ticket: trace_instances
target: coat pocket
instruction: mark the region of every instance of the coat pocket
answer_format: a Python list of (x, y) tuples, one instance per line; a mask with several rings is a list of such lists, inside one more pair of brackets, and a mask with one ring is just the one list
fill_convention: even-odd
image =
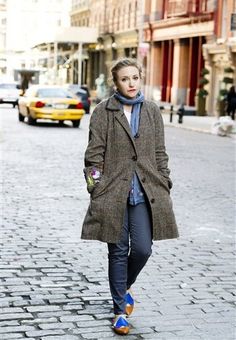
[(105, 176), (102, 176), (100, 181), (97, 183), (95, 185), (92, 192), (91, 193), (91, 198), (94, 199), (104, 194), (106, 190), (107, 186), (108, 182), (107, 184), (106, 178), (103, 177)]

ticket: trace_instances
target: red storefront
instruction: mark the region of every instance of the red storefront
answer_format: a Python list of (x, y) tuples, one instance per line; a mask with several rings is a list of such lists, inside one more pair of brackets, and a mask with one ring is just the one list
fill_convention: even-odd
[(144, 40), (150, 43), (150, 52), (147, 57), (147, 71), (146, 84), (149, 89), (149, 96), (152, 97), (152, 90), (159, 92), (159, 97), (161, 101), (177, 104), (195, 105), (195, 99), (196, 91), (199, 85), (200, 74), (201, 70), (204, 66), (204, 62), (202, 52), (202, 45), (213, 38), (214, 30), (214, 13), (215, 9), (214, 1), (210, 0), (178, 0), (174, 1), (168, 0), (149, 1), (145, 1), (144, 30)]

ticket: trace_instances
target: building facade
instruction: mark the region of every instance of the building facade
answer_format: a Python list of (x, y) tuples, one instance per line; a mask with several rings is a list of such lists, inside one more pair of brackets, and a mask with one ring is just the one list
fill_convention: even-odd
[(215, 16), (214, 34), (215, 32), (214, 40), (203, 45), (203, 54), (206, 66), (209, 70), (209, 77), (208, 94), (206, 103), (207, 107), (206, 108), (208, 113), (216, 115), (223, 114), (225, 111), (225, 107), (221, 110), (219, 107), (223, 100), (226, 92), (232, 85), (236, 86), (236, 0), (218, 0)]
[(194, 106), (196, 93), (199, 86), (200, 73), (204, 65), (204, 60), (202, 51), (202, 47), (206, 42), (214, 40), (214, 17), (216, 6), (215, 1), (211, 0), (193, 0), (189, 1), (185, 0), (160, 0), (156, 1), (146, 0), (145, 3), (144, 28), (144, 38), (150, 45), (150, 52), (147, 57), (147, 72), (146, 81), (147, 93), (149, 97), (165, 102), (170, 102), (174, 104), (182, 104)]
[(142, 1), (122, 0), (118, 2), (115, 0), (72, 0), (71, 23), (72, 26), (84, 26), (96, 27), (98, 30), (97, 44), (88, 44), (87, 49), (88, 58), (87, 71), (87, 83), (91, 89), (95, 89), (95, 80), (100, 74), (104, 74), (106, 79), (108, 78), (110, 68), (112, 61), (124, 56), (137, 57), (137, 53), (139, 40), (139, 21), (141, 10), (140, 6), (143, 2)]
[[(191, 106), (197, 106), (197, 94), (201, 85), (201, 72), (207, 69), (209, 82), (205, 87), (208, 92), (206, 99), (207, 114), (217, 114), (217, 104), (220, 90), (226, 90), (235, 81), (236, 55), (236, 0), (122, 0), (118, 2), (114, 0), (53, 0), (49, 2), (45, 0), (29, 0), (25, 1), (11, 0), (0, 0), (0, 23), (1, 27), (0, 44), (0, 66), (0, 73), (12, 74), (14, 68), (37, 68), (41, 70), (41, 76), (54, 83), (58, 77), (57, 82), (86, 83), (91, 90), (95, 90), (95, 80), (102, 73), (108, 81), (109, 70), (113, 61), (123, 56), (138, 58), (143, 65), (144, 71), (144, 90), (147, 98), (178, 105), (183, 104)], [(97, 39), (82, 39), (83, 43), (69, 39), (57, 43), (48, 41), (48, 36), (54, 32), (69, 26), (73, 28), (96, 29)], [(230, 76), (225, 71), (230, 70), (231, 83), (225, 84), (224, 80)]]
[[(209, 79), (207, 105), (207, 114), (216, 114), (212, 104), (216, 101), (215, 94), (218, 90), (214, 86), (214, 75), (215, 70), (211, 70), (213, 57), (212, 50), (219, 34), (220, 29), (226, 32), (230, 18), (229, 14), (226, 23), (222, 16), (226, 17), (228, 13), (233, 13), (235, 0), (140, 0), (136, 1), (92, 0), (72, 0), (71, 24), (75, 26), (89, 26), (98, 28), (98, 36), (97, 43), (86, 46), (87, 59), (87, 82), (90, 88), (95, 89), (95, 80), (102, 72), (107, 79), (112, 61), (123, 56), (138, 58), (142, 62), (144, 70), (144, 90), (147, 98), (178, 105), (183, 104), (190, 106), (197, 106), (197, 94), (200, 87), (201, 73), (205, 68), (209, 68)], [(232, 47), (228, 64), (234, 67), (235, 63), (234, 54), (234, 47)], [(233, 44), (231, 38), (231, 43), (226, 43), (225, 50), (229, 51), (229, 47)], [(222, 21), (222, 27), (218, 23)]]

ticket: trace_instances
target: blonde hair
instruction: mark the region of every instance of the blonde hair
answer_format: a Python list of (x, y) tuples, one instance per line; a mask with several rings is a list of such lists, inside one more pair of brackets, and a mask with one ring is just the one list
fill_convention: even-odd
[(111, 74), (111, 79), (115, 84), (117, 80), (117, 75), (118, 71), (124, 67), (131, 66), (133, 66), (137, 68), (138, 69), (140, 78), (142, 78), (142, 68), (141, 66), (136, 59), (130, 58), (121, 58), (114, 62), (110, 70)]

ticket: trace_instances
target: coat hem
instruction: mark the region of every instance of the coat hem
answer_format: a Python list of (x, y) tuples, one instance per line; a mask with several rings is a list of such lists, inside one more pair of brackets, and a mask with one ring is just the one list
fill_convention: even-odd
[[(115, 243), (115, 244), (119, 242), (119, 238), (118, 240), (107, 240), (99, 238), (95, 238), (82, 236), (81, 239), (81, 240), (90, 241), (97, 241), (105, 243)], [(152, 241), (162, 241), (167, 240), (178, 239), (180, 238), (179, 234), (178, 236), (174, 236), (161, 238), (162, 237), (157, 238), (159, 237), (152, 238)]]

